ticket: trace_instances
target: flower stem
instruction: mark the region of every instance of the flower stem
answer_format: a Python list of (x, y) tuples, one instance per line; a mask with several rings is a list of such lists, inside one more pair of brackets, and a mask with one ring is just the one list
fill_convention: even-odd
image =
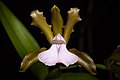
[(60, 66), (60, 70), (61, 68), (62, 70), (65, 69), (69, 69), (78, 67), (78, 65), (72, 65), (74, 66), (64, 67)]
[(96, 64), (96, 67), (102, 69), (107, 70), (106, 66), (101, 64)]
[[(107, 70), (106, 66), (102, 64), (96, 64), (96, 67), (104, 70)], [(69, 69), (78, 67), (78, 65), (75, 65), (67, 67), (60, 66), (60, 69), (63, 69), (61, 70), (65, 69)]]

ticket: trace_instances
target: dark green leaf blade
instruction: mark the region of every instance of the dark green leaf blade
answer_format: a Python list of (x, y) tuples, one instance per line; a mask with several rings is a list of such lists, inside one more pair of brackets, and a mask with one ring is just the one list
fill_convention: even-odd
[[(16, 49), (19, 54), (21, 58), (25, 58), (23, 57), (29, 52), (34, 50), (38, 50), (39, 49), (39, 45), (38, 44), (33, 37), (25, 27), (17, 18), (6, 6), (1, 0), (0, 1), (0, 19), (10, 39)], [(31, 68), (32, 72), (41, 80), (43, 80), (48, 73), (47, 67), (41, 63), (37, 63), (31, 66)]]
[(35, 40), (32, 36), (24, 26), (16, 17), (17, 16), (13, 16), (15, 15), (9, 10), (7, 8), (0, 0), (0, 19), (5, 29), (9, 36), (9, 37), (11, 40), (16, 49), (22, 58), (27, 54), (25, 53), (33, 50), (39, 49), (39, 46)]
[(68, 72), (70, 73), (65, 73), (60, 76), (59, 78), (55, 79), (52, 80), (100, 80), (94, 76), (93, 76), (88, 73), (84, 73), (80, 72), (82, 73), (76, 72)]

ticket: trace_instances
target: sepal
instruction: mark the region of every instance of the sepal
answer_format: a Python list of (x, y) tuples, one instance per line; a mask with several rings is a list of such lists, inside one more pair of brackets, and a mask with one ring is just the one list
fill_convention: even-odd
[(38, 58), (37, 57), (39, 53), (45, 51), (47, 49), (45, 48), (41, 48), (41, 49), (28, 53), (23, 59), (20, 66), (19, 72), (24, 72), (33, 64), (37, 62), (38, 62)]
[(68, 17), (67, 22), (64, 28), (64, 32), (63, 36), (67, 43), (69, 39), (72, 32), (73, 32), (73, 28), (76, 23), (82, 20), (79, 15), (79, 13), (80, 9), (76, 8), (71, 8), (68, 12)]
[(63, 21), (62, 17), (60, 13), (60, 9), (55, 5), (51, 8), (51, 23), (53, 27), (52, 28), (55, 36), (56, 35), (59, 33), (62, 35), (62, 33)]
[(83, 67), (93, 75), (96, 75), (97, 71), (96, 70), (96, 66), (94, 62), (90, 56), (86, 53), (81, 51), (76, 50), (78, 49), (73, 48), (68, 50), (73, 53), (79, 57), (78, 60), (78, 62), (77, 63), (81, 66)]
[(39, 12), (38, 10), (35, 10), (31, 12), (30, 16), (32, 17), (32, 21), (31, 25), (33, 25), (39, 28), (40, 28), (40, 29), (43, 33), (43, 35), (44, 33), (46, 37), (49, 42), (50, 43), (51, 43), (53, 36), (53, 34), (49, 25), (48, 23), (47, 25), (46, 19), (43, 15), (43, 12)]

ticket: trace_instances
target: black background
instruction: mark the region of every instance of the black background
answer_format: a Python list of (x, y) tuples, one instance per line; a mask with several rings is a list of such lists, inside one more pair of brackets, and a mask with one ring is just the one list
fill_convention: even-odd
[[(118, 21), (119, 21), (118, 14), (119, 9), (118, 8), (118, 1), (116, 0), (2, 0), (8, 7), (18, 18), (26, 27), (31, 33), (41, 46), (50, 47), (48, 43), (43, 34), (41, 34), (39, 29), (35, 27), (30, 25), (31, 23), (31, 19), (30, 14), (33, 10), (37, 9), (40, 11), (44, 12), (44, 16), (46, 17), (48, 23), (50, 24), (50, 11), (51, 7), (55, 4), (56, 5), (60, 8), (61, 12), (61, 14), (64, 20), (64, 25), (67, 19), (67, 12), (70, 8), (74, 7), (78, 7), (80, 10), (80, 15), (82, 19), (82, 21), (77, 23), (75, 26), (75, 32), (71, 34), (71, 38), (68, 44), (68, 48), (70, 48), (74, 47), (78, 49), (88, 53), (93, 59), (96, 62), (94, 63), (99, 63), (104, 64), (104, 60), (110, 56), (110, 55), (120, 42), (120, 31)], [(21, 60), (22, 60), (17, 53), (17, 52), (11, 42), (3, 26), (2, 27), (2, 23), (0, 23), (0, 46), (1, 64), (1, 74), (5, 75), (7, 76), (2, 79), (4, 80), (7, 78), (14, 80), (36, 80), (34, 76), (29, 70), (24, 73), (20, 73), (18, 72)], [(106, 78), (104, 71), (100, 74), (104, 77), (97, 76), (100, 77), (102, 80), (102, 78)], [(90, 8), (91, 6), (89, 5), (91, 5), (90, 1), (94, 1), (92, 3), (92, 8)], [(89, 39), (91, 44), (90, 46), (89, 44)], [(83, 43), (81, 44), (80, 44), (82, 41), (83, 39)], [(87, 31), (91, 31), (90, 33)]]

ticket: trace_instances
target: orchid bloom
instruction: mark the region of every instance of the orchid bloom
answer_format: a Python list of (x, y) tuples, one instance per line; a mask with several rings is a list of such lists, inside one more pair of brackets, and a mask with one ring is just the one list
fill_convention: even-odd
[(70, 64), (71, 66), (75, 63), (78, 63), (79, 67), (83, 67), (92, 74), (95, 75), (96, 73), (96, 67), (94, 63), (94, 62), (89, 55), (84, 52), (78, 51), (78, 50), (74, 48), (70, 49), (67, 50), (66, 46), (70, 38), (70, 34), (71, 34), (73, 30), (73, 26), (79, 21), (81, 21), (79, 14), (80, 9), (76, 8), (71, 8), (68, 12), (68, 17), (67, 21), (65, 25), (63, 25), (63, 20), (61, 15), (60, 14), (60, 10), (55, 4), (51, 9), (51, 25), (50, 25), (46, 22), (46, 18), (43, 16), (43, 12), (40, 12), (37, 10), (32, 11), (30, 15), (32, 18), (32, 25), (38, 27), (46, 37), (46, 38), (51, 45), (50, 49), (47, 49), (43, 47), (38, 50), (31, 52), (26, 55), (21, 63), (20, 69), (20, 73), (21, 72), (27, 71), (25, 70), (30, 67), (33, 63), (37, 62), (41, 62), (48, 66), (53, 66), (57, 64), (57, 63), (61, 63), (68, 67), (69, 67)]
[(52, 46), (50, 47), (51, 48), (45, 51), (40, 53), (38, 56), (39, 61), (43, 62), (45, 65), (52, 66), (57, 64), (55, 63), (62, 63), (67, 66), (68, 66), (77, 62), (78, 61), (78, 57), (72, 53), (67, 50), (66, 46), (66, 42), (62, 36), (58, 33), (53, 39), (52, 44)]

